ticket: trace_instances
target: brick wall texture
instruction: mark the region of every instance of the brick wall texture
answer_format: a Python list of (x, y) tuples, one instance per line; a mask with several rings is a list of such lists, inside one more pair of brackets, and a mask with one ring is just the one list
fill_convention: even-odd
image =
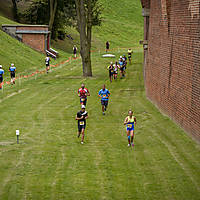
[(168, 115), (184, 129), (195, 137), (200, 141), (200, 0), (141, 0), (143, 7), (150, 5), (149, 27), (148, 40), (148, 53), (146, 58), (145, 73), (145, 81), (146, 93), (149, 99), (159, 107), (162, 111)]
[(42, 34), (23, 34), (22, 41), (24, 43), (28, 45), (32, 48), (38, 51), (43, 52), (45, 51), (45, 36)]
[[(34, 49), (41, 52), (45, 52), (45, 35), (43, 34), (32, 34), (28, 33), (30, 34), (23, 34), (22, 38), (22, 42), (28, 45)], [(23, 27), (19, 26), (18, 25), (17, 30), (32, 30), (32, 31), (34, 30), (39, 31), (37, 30), (42, 31), (48, 31), (48, 27), (34, 26), (33, 27), (29, 26), (26, 27), (22, 26)]]

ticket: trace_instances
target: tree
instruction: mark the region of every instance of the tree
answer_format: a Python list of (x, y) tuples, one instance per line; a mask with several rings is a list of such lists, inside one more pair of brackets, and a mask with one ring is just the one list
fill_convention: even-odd
[(70, 26), (74, 25), (74, 22), (76, 18), (75, 0), (58, 0), (54, 1), (50, 0), (32, 0), (28, 7), (27, 8), (21, 15), (20, 21), (23, 23), (38, 24), (44, 24), (49, 25), (51, 32), (51, 38), (54, 39), (61, 38), (59, 39), (64, 39), (65, 37), (65, 28), (68, 24)]
[(80, 51), (82, 60), (83, 72), (83, 76), (92, 76), (91, 57), (91, 47), (92, 31), (92, 27), (95, 25), (100, 25), (101, 20), (99, 16), (100, 16), (101, 12), (101, 7), (102, 6), (98, 5), (98, 0), (75, 0), (76, 5), (77, 19), (78, 30), (80, 34)]
[(17, 0), (12, 0), (13, 8), (13, 15), (15, 20), (18, 21), (18, 13), (17, 4)]
[(49, 26), (49, 30), (52, 31), (53, 26), (56, 12), (57, 10), (57, 4), (58, 4), (57, 0), (50, 0), (50, 13)]

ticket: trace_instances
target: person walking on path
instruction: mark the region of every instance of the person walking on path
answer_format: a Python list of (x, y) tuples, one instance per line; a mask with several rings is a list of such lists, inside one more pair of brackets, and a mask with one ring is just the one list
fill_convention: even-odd
[(46, 59), (45, 57), (46, 68), (46, 72), (47, 74), (50, 69), (50, 57), (47, 55)]
[(77, 56), (77, 50), (78, 50), (75, 44), (73, 47), (73, 54), (75, 59)]
[(128, 50), (128, 54), (129, 64), (131, 64), (132, 53), (133, 53), (132, 49), (130, 47)]
[(16, 68), (13, 63), (12, 65), (11, 63), (11, 67), (9, 67), (9, 70), (11, 78), (11, 84), (15, 84), (15, 78)]
[(120, 78), (122, 79), (124, 76), (124, 63), (121, 55), (119, 61), (119, 63), (118, 61), (120, 68)]
[(81, 107), (81, 111), (78, 112), (75, 119), (78, 121), (78, 139), (82, 133), (81, 142), (82, 145), (84, 142), (85, 133), (86, 123), (86, 119), (88, 119), (88, 114), (86, 110), (85, 109), (85, 105), (82, 105)]
[(81, 105), (85, 105), (86, 107), (87, 100), (87, 96), (90, 96), (90, 93), (88, 89), (84, 87), (86, 86), (83, 84), (82, 83), (81, 88), (78, 89), (78, 95), (80, 98), (80, 103)]
[(112, 82), (113, 77), (114, 73), (114, 69), (113, 62), (111, 62), (109, 66), (106, 68), (109, 70), (109, 74), (110, 82)]
[(0, 89), (2, 89), (3, 82), (3, 78), (4, 70), (2, 69), (2, 65), (0, 65)]
[(116, 61), (114, 65), (114, 78), (116, 81), (118, 73), (118, 69), (120, 69), (120, 68), (117, 61)]
[(103, 115), (105, 115), (105, 111), (107, 110), (108, 103), (110, 95), (110, 93), (108, 89), (107, 90), (105, 85), (106, 84), (104, 84), (102, 89), (99, 91), (98, 95), (101, 99), (101, 102)]
[(131, 146), (131, 144), (134, 148), (134, 142), (133, 144), (134, 136), (134, 127), (136, 124), (136, 118), (137, 117), (133, 116), (133, 111), (131, 110), (128, 111), (128, 116), (126, 117), (124, 121), (124, 125), (126, 125), (126, 129), (128, 140), (128, 146)]
[(106, 52), (108, 52), (110, 48), (110, 44), (108, 40), (106, 43)]
[(123, 77), (125, 77), (126, 70), (127, 62), (127, 58), (125, 54), (124, 54), (122, 58), (123, 62), (124, 69), (123, 70)]

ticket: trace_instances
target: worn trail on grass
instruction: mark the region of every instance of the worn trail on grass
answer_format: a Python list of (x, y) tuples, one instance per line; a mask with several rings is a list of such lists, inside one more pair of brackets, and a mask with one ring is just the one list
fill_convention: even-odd
[[(97, 54), (93, 54), (93, 72), (96, 78), (86, 79), (81, 77), (80, 60), (71, 64), (71, 70), (65, 68), (59, 69), (45, 76), (38, 77), (37, 81), (28, 81), (23, 85), (25, 90), (21, 93), (11, 96), (4, 101), (4, 108), (0, 114), (1, 131), (0, 140), (13, 142), (13, 145), (0, 146), (0, 199), (91, 199), (164, 199), (197, 200), (199, 193), (199, 146), (170, 120), (162, 115), (158, 111), (150, 102), (146, 100), (142, 78), (142, 67), (139, 63), (143, 62), (139, 52), (132, 65), (128, 65), (126, 79), (119, 79), (111, 84), (108, 80), (108, 74), (106, 67), (111, 60), (99, 58)], [(88, 98), (87, 110), (89, 114), (86, 132), (85, 144), (81, 145), (77, 135), (77, 123), (74, 118), (80, 106), (77, 90), (84, 81), (91, 94)], [(129, 108), (133, 108), (138, 122), (136, 126), (135, 148), (128, 148), (126, 135), (123, 122)], [(111, 92), (109, 106), (104, 117), (101, 112), (100, 99), (96, 96), (104, 82)], [(21, 144), (16, 146), (14, 135), (16, 128), (21, 130)]]

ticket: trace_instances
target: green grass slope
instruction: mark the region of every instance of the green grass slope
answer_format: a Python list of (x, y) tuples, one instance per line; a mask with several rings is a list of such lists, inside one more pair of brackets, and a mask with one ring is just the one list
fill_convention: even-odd
[(102, 15), (103, 19), (102, 24), (100, 27), (95, 27), (94, 29), (94, 33), (95, 37), (101, 41), (104, 45), (103, 47), (105, 48), (105, 43), (108, 39), (109, 42), (110, 40), (111, 48), (122, 47), (135, 47), (139, 46), (139, 40), (143, 40), (143, 21), (141, 4), (140, 0), (129, 0), (123, 1), (117, 0), (119, 1), (113, 0), (99, 0), (102, 4), (104, 9)]
[(42, 54), (36, 51), (35, 51), (22, 43), (11, 37), (2, 31), (0, 31), (0, 56), (0, 60), (1, 64), (6, 71), (6, 73), (11, 63), (15, 64), (19, 73), (24, 72), (28, 72), (39, 68), (44, 62), (45, 55)]
[[(3, 67), (5, 71), (5, 78), (9, 76), (8, 69), (11, 63), (14, 63), (17, 68), (18, 73), (27, 73), (31, 71), (33, 71), (44, 66), (44, 61), (45, 55), (42, 54), (34, 50), (15, 39), (11, 37), (7, 34), (4, 32), (0, 30), (0, 63)], [(5, 24), (17, 24), (17, 23), (4, 17), (0, 16), (0, 25)]]
[[(44, 60), (46, 56), (46, 55), (36, 51), (26, 45), (11, 37), (7, 34), (4, 32), (0, 30), (0, 63), (3, 67), (5, 71), (5, 77), (6, 81), (9, 76), (9, 74), (8, 69), (11, 63), (14, 63), (17, 68), (18, 75), (19, 74), (26, 74), (37, 70), (45, 67), (45, 63)], [(56, 61), (52, 59), (52, 64), (58, 63), (62, 61), (63, 60), (67, 60), (67, 59), (70, 55), (66, 53), (61, 50), (58, 50), (60, 55), (60, 58), (56, 60)], [(17, 23), (4, 17), (0, 16), (0, 25), (5, 24), (17, 24)]]
[[(138, 42), (143, 39), (143, 21), (141, 4), (140, 0), (126, 0), (125, 2), (120, 0), (100, 0), (103, 9), (102, 14), (102, 22), (101, 26), (93, 27), (92, 44), (92, 49), (97, 51), (101, 50), (101, 51), (105, 49), (105, 44), (107, 40), (110, 42), (110, 48), (126, 48), (130, 47), (137, 48), (142, 46)], [(74, 28), (66, 27), (66, 33), (72, 36), (73, 40), (67, 38), (63, 41), (52, 42), (54, 43), (52, 44), (58, 48), (60, 48), (71, 54), (73, 45), (76, 44), (79, 48), (80, 42), (78, 32)]]
[[(86, 79), (81, 77), (81, 60), (76, 60), (47, 75), (39, 76), (36, 80), (32, 79), (21, 83), (17, 82), (13, 89), (9, 88), (5, 89), (0, 98), (0, 184), (0, 199), (12, 199), (19, 200), (26, 199), (41, 200), (50, 199), (57, 200), (64, 199), (68, 200), (73, 199), (114, 199), (118, 200), (127, 199), (172, 200), (198, 200), (200, 193), (200, 165), (200, 147), (185, 133), (168, 118), (164, 116), (145, 98), (145, 94), (142, 75), (142, 53), (134, 53), (134, 64), (128, 66), (126, 78), (109, 83), (106, 67), (112, 59), (103, 59), (97, 54), (92, 55), (94, 77)], [(87, 109), (89, 116), (87, 124), (85, 144), (81, 145), (77, 135), (77, 123), (74, 118), (80, 107), (77, 91), (83, 81), (92, 94), (88, 99)], [(123, 122), (130, 108), (134, 109), (134, 113), (137, 118), (135, 145), (134, 149), (127, 147), (127, 139)], [(102, 115), (100, 103), (97, 94), (104, 82), (111, 93), (108, 111), (105, 116)], [(16, 144), (15, 130), (20, 129), (20, 145)]]

